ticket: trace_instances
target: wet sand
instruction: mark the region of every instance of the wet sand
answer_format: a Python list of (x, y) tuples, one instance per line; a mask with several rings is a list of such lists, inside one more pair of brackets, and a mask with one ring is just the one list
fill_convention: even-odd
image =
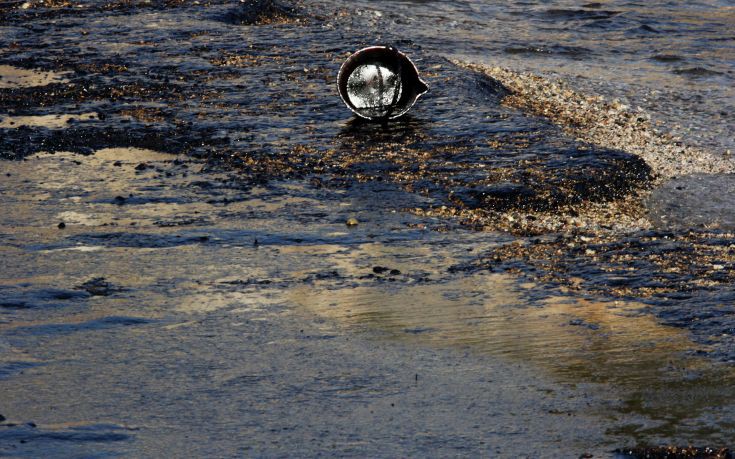
[[(203, 162), (142, 150), (110, 150), (86, 157), (70, 154), (42, 155), (7, 165), (1, 194), (10, 214), (3, 222), (3, 379), (3, 452), (13, 455), (77, 455), (92, 451), (157, 456), (174, 452), (224, 456), (289, 454), (296, 445), (304, 454), (389, 455), (497, 454), (501, 456), (609, 455), (612, 449), (642, 441), (666, 444), (697, 436), (703, 425), (713, 426), (706, 441), (728, 444), (731, 370), (687, 353), (697, 347), (684, 331), (660, 325), (637, 303), (597, 302), (504, 275), (451, 273), (449, 268), (473, 259), (476, 253), (507, 243), (507, 235), (461, 230), (445, 233), (422, 229), (431, 222), (384, 206), (408, 204), (400, 190), (368, 186), (348, 191), (313, 190), (299, 182), (283, 182), (264, 187), (243, 187), (234, 175), (210, 169)], [(344, 222), (353, 216), (362, 222), (351, 230)], [(673, 411), (671, 397), (687, 397)], [(26, 180), (43, 172), (44, 182)]]
[[(71, 2), (1, 6), (9, 18), (0, 59), (1, 148), (0, 291), (0, 452), (20, 457), (84, 454), (254, 456), (309, 455), (361, 456), (492, 455), (503, 457), (611, 457), (616, 449), (663, 445), (733, 446), (733, 235), (724, 206), (699, 209), (699, 226), (688, 223), (693, 212), (675, 203), (688, 187), (728, 187), (727, 175), (704, 175), (700, 183), (684, 177), (654, 189), (660, 179), (730, 163), (688, 162), (699, 150), (656, 140), (657, 149), (646, 149), (638, 128), (604, 130), (598, 116), (589, 119), (599, 130), (584, 138), (585, 124), (559, 116), (583, 97), (562, 87), (550, 92), (547, 78), (459, 66), (408, 41), (399, 44), (416, 59), (432, 90), (407, 117), (386, 126), (354, 121), (336, 96), (333, 80), (342, 58), (362, 44), (357, 30), (374, 19), (331, 4), (256, 2), (242, 5), (226, 2), (191, 3)], [(589, 113), (605, 113), (616, 127), (628, 112), (596, 97)], [(541, 102), (538, 91), (547, 93), (546, 112), (523, 101)], [(661, 151), (684, 161), (671, 165)]]
[[(221, 456), (291, 454), (297, 447), (302, 454), (377, 455), (413, 455), (472, 452), (543, 455), (546, 450), (576, 452), (605, 443), (603, 423), (587, 428), (590, 395), (518, 365), (467, 350), (426, 347), (388, 337), (366, 322), (362, 331), (347, 330), (333, 318), (302, 303), (323, 289), (360, 287), (378, 292), (389, 292), (387, 284), (436, 286), (440, 291), (446, 265), (468, 257), (465, 247), (493, 243), (497, 236), (463, 232), (459, 238), (409, 227), (422, 222), (404, 213), (392, 213), (379, 202), (365, 200), (366, 192), (338, 193), (305, 189), (301, 183), (284, 183), (260, 189), (242, 188), (217, 172), (200, 171), (202, 164), (139, 151), (111, 156), (108, 152), (88, 157), (58, 153), (8, 165), (12, 180), (3, 182), (3, 197), (14, 218), (4, 221), (3, 279), (3, 416), (7, 418), (2, 435), (4, 453), (14, 455), (77, 455), (92, 451), (138, 455), (196, 454)], [(575, 420), (550, 436), (547, 429), (561, 416)], [(375, 274), (374, 267), (387, 263), (402, 274)], [(343, 221), (354, 214), (363, 222), (349, 230)], [(44, 170), (44, 183), (23, 181)], [(422, 248), (431, 243), (446, 247), (437, 253)], [(328, 295), (344, 309), (350, 306), (337, 295)], [(141, 160), (152, 168), (136, 172)], [(108, 286), (90, 294), (89, 285)], [(410, 338), (420, 332), (409, 330), (402, 334)]]

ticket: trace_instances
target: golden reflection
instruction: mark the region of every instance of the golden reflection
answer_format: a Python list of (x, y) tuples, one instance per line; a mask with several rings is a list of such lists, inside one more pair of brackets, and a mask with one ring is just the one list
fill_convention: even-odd
[(437, 284), (381, 285), (339, 289), (304, 286), (289, 292), (290, 299), (308, 310), (356, 328), (367, 326), (381, 330), (391, 338), (435, 346), (458, 347), (530, 363), (545, 370), (559, 380), (569, 383), (607, 383), (619, 391), (623, 408), (662, 421), (656, 430), (663, 435), (675, 430), (679, 419), (695, 417), (708, 407), (732, 405), (735, 399), (730, 390), (735, 386), (735, 375), (732, 369), (690, 355), (696, 347), (683, 330), (658, 324), (652, 316), (641, 313), (642, 304), (631, 302), (602, 302), (563, 296), (532, 300), (524, 290), (534, 290), (532, 283), (519, 286), (517, 279), (505, 274), (479, 274)]
[(176, 155), (158, 152), (153, 150), (138, 148), (104, 148), (96, 151), (94, 155), (95, 159), (106, 161), (139, 162), (156, 162), (171, 161), (177, 157)]
[(7, 65), (0, 65), (0, 89), (44, 86), (53, 83), (65, 83), (69, 81), (63, 77), (72, 72), (54, 72), (30, 69), (24, 69)]
[(566, 297), (555, 297), (531, 303), (525, 298), (512, 277), (502, 274), (472, 276), (438, 284), (418, 284), (403, 286), (360, 287), (340, 290), (317, 290), (306, 286), (294, 290), (291, 295), (294, 301), (322, 315), (344, 321), (351, 325), (372, 324), (398, 337), (455, 346), (469, 345), (484, 352), (499, 354), (534, 362), (571, 378), (584, 377), (598, 382), (618, 379), (623, 373), (626, 380), (642, 377), (666, 366), (669, 359), (693, 347), (684, 331), (659, 325), (650, 315), (634, 314), (642, 306), (636, 303), (614, 302), (604, 303)]
[(74, 114), (35, 115), (33, 116), (5, 116), (0, 119), (0, 128), (38, 127), (45, 127), (51, 129), (59, 129), (68, 127), (70, 122), (81, 121), (87, 121), (97, 119), (97, 113), (91, 111), (90, 113)]

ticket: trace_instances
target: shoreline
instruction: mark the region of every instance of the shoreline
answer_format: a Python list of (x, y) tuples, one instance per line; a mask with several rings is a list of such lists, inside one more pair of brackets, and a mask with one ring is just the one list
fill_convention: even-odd
[(615, 100), (609, 102), (601, 95), (589, 95), (574, 91), (569, 83), (557, 79), (552, 81), (537, 74), (518, 72), (502, 67), (492, 67), (454, 60), (456, 65), (494, 78), (511, 91), (502, 103), (548, 118), (560, 126), (569, 134), (581, 141), (607, 148), (616, 149), (636, 154), (652, 167), (655, 179), (654, 186), (672, 178), (695, 174), (735, 174), (735, 158), (728, 154), (719, 155), (711, 151), (690, 146), (684, 141), (654, 127), (650, 121), (651, 115), (641, 110), (635, 111)]

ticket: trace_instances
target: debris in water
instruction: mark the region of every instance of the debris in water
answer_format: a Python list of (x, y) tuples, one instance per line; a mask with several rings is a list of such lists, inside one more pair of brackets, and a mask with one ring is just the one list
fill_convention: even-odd
[(353, 54), (342, 66), (338, 75), (338, 90), (343, 101), (354, 113), (363, 118), (374, 120), (398, 118), (410, 110), (418, 98), (428, 90), (428, 86), (419, 78), (418, 71), (412, 61), (394, 47), (380, 46), (373, 46), (361, 50)]
[(85, 291), (93, 296), (109, 296), (114, 293), (123, 290), (120, 288), (115, 286), (109, 282), (103, 277), (98, 277), (89, 280), (75, 288), (77, 289)]

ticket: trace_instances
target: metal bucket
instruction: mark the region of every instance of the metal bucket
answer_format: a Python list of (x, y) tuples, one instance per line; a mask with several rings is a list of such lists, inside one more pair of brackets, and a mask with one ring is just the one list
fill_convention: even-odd
[(349, 57), (341, 67), (338, 76), (338, 88), (340, 96), (349, 109), (362, 118), (373, 120), (395, 119), (409, 111), (419, 97), (428, 91), (428, 86), (419, 77), (417, 68), (409, 58), (395, 48), (387, 46), (372, 46), (358, 51)]

